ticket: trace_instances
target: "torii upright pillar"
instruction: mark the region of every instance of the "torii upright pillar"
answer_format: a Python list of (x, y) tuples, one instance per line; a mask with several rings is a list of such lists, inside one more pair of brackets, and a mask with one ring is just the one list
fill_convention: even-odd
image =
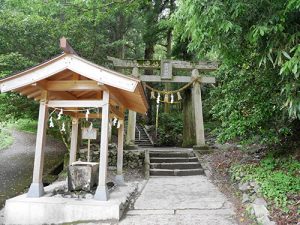
[(199, 150), (206, 151), (210, 148), (205, 144), (204, 126), (203, 119), (202, 102), (201, 93), (201, 82), (196, 79), (200, 79), (199, 72), (197, 69), (193, 69), (195, 70), (192, 70), (192, 78), (196, 80), (195, 82), (194, 83), (192, 89), (192, 98), (194, 111), (195, 119), (196, 140), (196, 144), (197, 145), (193, 146), (194, 150)]

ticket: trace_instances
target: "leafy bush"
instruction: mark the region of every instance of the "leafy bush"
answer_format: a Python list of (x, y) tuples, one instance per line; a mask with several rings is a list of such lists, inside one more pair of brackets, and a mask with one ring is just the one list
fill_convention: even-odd
[(260, 187), (260, 191), (263, 196), (275, 203), (276, 207), (279, 207), (285, 211), (289, 211), (287, 206), (294, 200), (290, 199), (289, 200), (289, 196), (296, 195), (300, 193), (300, 163), (296, 160), (290, 157), (288, 158), (276, 158), (272, 155), (270, 155), (267, 157), (258, 164), (243, 164), (245, 165), (238, 164), (231, 167), (230, 171), (234, 180), (249, 181), (255, 181)]
[(174, 113), (164, 113), (160, 114), (159, 118), (158, 135), (158, 143), (159, 145), (168, 146), (181, 146), (182, 144), (182, 135), (183, 125), (182, 114), (180, 113), (176, 113), (172, 112)]
[(4, 149), (10, 146), (13, 142), (13, 137), (12, 137), (10, 132), (7, 129), (7, 127), (5, 123), (0, 123), (0, 150)]
[(20, 119), (15, 122), (15, 128), (19, 130), (33, 133), (36, 133), (37, 129), (37, 122), (36, 120), (28, 119)]

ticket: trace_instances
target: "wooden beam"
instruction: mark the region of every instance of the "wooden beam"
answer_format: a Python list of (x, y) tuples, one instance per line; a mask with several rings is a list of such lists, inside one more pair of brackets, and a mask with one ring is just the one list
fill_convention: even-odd
[(60, 47), (64, 52), (65, 53), (78, 55), (77, 54), (75, 51), (71, 46), (65, 37), (62, 37), (60, 40)]
[(92, 107), (99, 108), (103, 106), (103, 101), (101, 100), (51, 100), (48, 102), (48, 106), (50, 107), (57, 108), (62, 108), (79, 107)]
[(97, 83), (97, 82), (90, 80), (72, 80), (68, 81), (62, 80), (64, 81), (48, 81), (46, 86), (47, 90), (52, 91), (70, 91), (89, 90), (102, 90), (100, 86)]
[[(153, 75), (141, 75), (140, 78), (142, 81), (147, 82), (163, 82), (180, 83), (187, 83), (191, 82), (193, 78), (192, 78), (189, 76), (173, 76), (173, 79), (171, 80), (167, 80), (161, 79), (161, 76)], [(210, 77), (204, 76), (202, 77), (201, 78), (201, 83), (214, 83), (216, 82), (215, 77)]]
[(62, 71), (53, 76), (48, 78), (50, 80), (61, 80), (69, 77), (73, 75), (74, 73), (73, 71), (69, 70), (65, 70), (63, 71)]
[(35, 87), (29, 87), (31, 86), (27, 87), (23, 89), (20, 91), (20, 95), (26, 95), (31, 93), (37, 90)]
[(117, 107), (112, 106), (111, 105), (110, 110), (113, 114), (115, 114), (118, 119), (122, 119), (123, 121), (124, 117), (124, 113), (117, 109), (115, 108)]
[(38, 90), (34, 92), (28, 95), (27, 94), (27, 98), (33, 98), (38, 96), (41, 95), (41, 90)]
[(72, 94), (68, 92), (51, 92), (53, 91), (49, 92), (50, 93), (50, 97), (53, 96), (57, 99), (66, 100), (77, 100), (76, 96), (75, 96)]

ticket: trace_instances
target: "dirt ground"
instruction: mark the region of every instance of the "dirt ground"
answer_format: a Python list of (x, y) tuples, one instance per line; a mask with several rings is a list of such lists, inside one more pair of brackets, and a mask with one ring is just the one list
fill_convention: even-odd
[[(29, 186), (31, 182), (32, 176), (34, 157), (36, 135), (31, 133), (23, 132), (14, 130), (12, 133), (14, 139), (14, 143), (9, 148), (0, 151), (0, 210), (4, 205), (5, 200), (12, 197), (24, 192)], [(51, 137), (47, 137), (45, 153), (45, 159), (44, 172), (49, 172), (49, 170), (53, 169), (57, 164), (63, 160), (66, 149), (63, 143), (56, 140)]]
[[(229, 201), (233, 203), (235, 207), (236, 219), (240, 225), (253, 225), (258, 223), (254, 219), (250, 219), (246, 213), (246, 209), (242, 202), (241, 198), (241, 194), (236, 188), (230, 181), (230, 179), (226, 173), (225, 169), (228, 165), (226, 164), (231, 162), (231, 160), (226, 161), (221, 155), (225, 153), (215, 148), (214, 153), (200, 156), (200, 160), (203, 167), (206, 171), (206, 174), (208, 177), (219, 189), (229, 200)], [(239, 157), (241, 156), (236, 156)]]

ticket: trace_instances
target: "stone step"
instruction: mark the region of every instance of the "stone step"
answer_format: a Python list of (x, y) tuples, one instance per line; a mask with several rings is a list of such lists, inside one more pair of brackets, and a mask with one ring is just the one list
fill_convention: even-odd
[(150, 162), (153, 163), (170, 163), (175, 162), (173, 163), (178, 162), (178, 163), (181, 162), (198, 162), (198, 158), (196, 157), (150, 157)]
[(135, 142), (151, 142), (147, 139), (139, 139), (141, 140), (136, 139)]
[(150, 169), (150, 175), (153, 176), (187, 176), (198, 175), (202, 175), (204, 174), (204, 170), (202, 168), (198, 168), (198, 169), (163, 169)]
[(150, 152), (150, 157), (163, 157), (167, 158), (176, 157), (188, 157), (195, 156), (193, 152), (191, 151), (187, 152)]
[(150, 143), (134, 143), (140, 147), (152, 147), (154, 146)]
[(179, 163), (150, 163), (150, 168), (153, 169), (197, 169), (202, 168), (200, 163), (198, 162), (183, 162)]

